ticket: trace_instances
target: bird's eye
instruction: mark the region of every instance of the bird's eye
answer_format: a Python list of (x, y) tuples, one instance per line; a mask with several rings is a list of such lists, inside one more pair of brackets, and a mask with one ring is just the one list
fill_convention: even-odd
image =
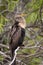
[(17, 17), (16, 19), (21, 19), (21, 17)]

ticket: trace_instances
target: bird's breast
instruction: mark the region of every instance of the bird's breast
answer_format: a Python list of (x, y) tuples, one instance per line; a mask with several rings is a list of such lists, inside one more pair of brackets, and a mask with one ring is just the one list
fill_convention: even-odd
[(12, 36), (10, 44), (11, 48), (15, 49), (22, 44), (22, 43), (24, 39), (25, 33), (25, 29), (21, 28), (18, 28), (14, 34)]

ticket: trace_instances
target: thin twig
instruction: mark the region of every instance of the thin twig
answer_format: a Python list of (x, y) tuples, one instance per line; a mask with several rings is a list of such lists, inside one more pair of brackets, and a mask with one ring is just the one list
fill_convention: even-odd
[(4, 56), (5, 57), (10, 58), (10, 56), (6, 55), (4, 52), (0, 51), (0, 54)]
[(8, 49), (9, 49), (9, 46), (2, 44), (0, 44), (0, 47), (4, 47)]

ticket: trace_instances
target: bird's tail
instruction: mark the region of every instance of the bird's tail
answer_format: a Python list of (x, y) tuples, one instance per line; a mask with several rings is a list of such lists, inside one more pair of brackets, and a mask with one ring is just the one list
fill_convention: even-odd
[(11, 52), (11, 61), (10, 65), (16, 65), (16, 59), (15, 54), (13, 49)]

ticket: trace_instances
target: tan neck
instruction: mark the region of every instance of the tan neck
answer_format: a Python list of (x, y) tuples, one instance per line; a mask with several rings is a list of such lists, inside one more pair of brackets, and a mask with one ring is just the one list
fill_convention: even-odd
[(25, 29), (26, 25), (26, 22), (24, 18), (23, 19), (20, 23), (19, 21), (19, 26)]
[(20, 23), (19, 22), (19, 26), (25, 29), (26, 26), (24, 24)]

